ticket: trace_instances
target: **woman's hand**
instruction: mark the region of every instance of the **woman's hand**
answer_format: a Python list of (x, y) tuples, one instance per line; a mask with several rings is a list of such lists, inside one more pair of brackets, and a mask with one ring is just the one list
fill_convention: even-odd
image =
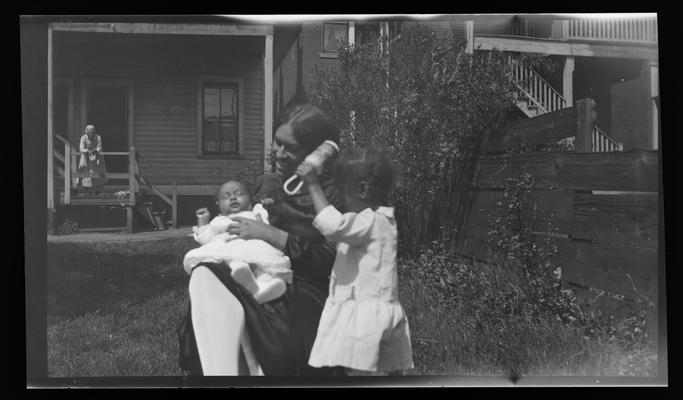
[(318, 182), (318, 178), (316, 169), (313, 165), (305, 161), (299, 165), (296, 170), (295, 174), (300, 176), (308, 186), (314, 184)]
[(244, 240), (255, 239), (259, 239), (267, 242), (273, 246), (281, 250), (285, 247), (288, 235), (286, 232), (267, 224), (262, 221), (261, 217), (257, 214), (257, 220), (237, 216), (232, 218), (235, 222), (228, 227), (228, 233), (235, 235)]

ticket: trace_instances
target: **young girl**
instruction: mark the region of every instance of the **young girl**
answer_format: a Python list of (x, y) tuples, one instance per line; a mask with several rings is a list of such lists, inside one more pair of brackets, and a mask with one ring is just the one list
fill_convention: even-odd
[(249, 291), (259, 303), (267, 302), (279, 297), (286, 292), (286, 283), (292, 283), (292, 274), (290, 260), (284, 253), (262, 240), (255, 239), (245, 240), (228, 233), (228, 228), (234, 221), (235, 216), (253, 219), (260, 218), (263, 222), (268, 223), (268, 213), (259, 202), (253, 206), (248, 190), (242, 182), (230, 181), (223, 184), (217, 194), (217, 203), (220, 214), (209, 222), (208, 209), (197, 209), (198, 224), (194, 229), (194, 239), (203, 246), (191, 250), (184, 256), (183, 265), (188, 274), (192, 274), (192, 269), (203, 262), (219, 263), (224, 262), (231, 268), (231, 277)]
[(352, 149), (340, 156), (335, 167), (335, 180), (345, 213), (343, 214), (328, 202), (320, 186), (313, 165), (303, 162), (296, 171), (306, 182), (317, 214), (312, 224), (329, 240), (336, 243), (337, 253), (331, 276), (329, 294), (324, 307), (309, 361), (310, 366), (342, 366), (353, 370), (374, 373), (384, 373), (396, 370), (413, 368), (412, 354), (408, 320), (399, 301), (396, 262), (397, 230), (393, 207), (387, 207), (387, 197), (392, 185), (393, 171), (389, 160), (376, 149)]

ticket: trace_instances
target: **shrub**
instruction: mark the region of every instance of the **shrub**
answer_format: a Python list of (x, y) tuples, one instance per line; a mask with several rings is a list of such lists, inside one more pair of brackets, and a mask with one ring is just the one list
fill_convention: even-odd
[[(553, 230), (553, 214), (537, 215), (538, 211), (532, 204), (531, 195), (534, 189), (534, 178), (528, 174), (506, 179), (503, 198), (497, 205), (500, 216), (493, 220), (493, 227), (489, 233), (494, 250), (488, 261), (500, 269), (511, 272), (512, 276), (507, 279), (519, 280), (520, 293), (509, 294), (509, 298), (517, 300), (496, 305), (511, 312), (524, 313), (536, 319), (542, 314), (549, 315), (566, 325), (580, 329), (586, 338), (605, 338), (612, 342), (618, 342), (620, 346), (629, 349), (648, 345), (646, 322), (647, 308), (624, 303), (622, 307), (628, 307), (623, 318), (615, 319), (613, 314), (604, 314), (600, 307), (595, 307), (595, 300), (589, 300), (581, 303), (572, 289), (563, 289), (561, 284), (562, 270), (554, 262), (558, 249), (550, 235)], [(541, 226), (545, 226), (544, 232), (539, 232)], [(600, 292), (598, 298), (606, 293)]]
[(439, 44), (435, 34), (422, 27), (404, 30), (400, 39), (392, 43), (384, 41), (383, 48), (389, 51), (380, 51), (378, 43), (351, 46), (343, 45), (340, 51), (340, 69), (320, 73), (319, 89), (321, 105), (333, 115), (342, 129), (341, 146), (375, 146), (387, 151), (395, 163), (400, 166), (399, 177), (393, 196), (402, 233), (399, 239), (399, 248), (402, 254), (417, 256), (421, 248), (432, 241), (452, 236), (459, 223), (458, 200), (472, 173), (483, 133), (494, 129), (503, 123), (511, 106), (515, 88), (510, 79), (507, 56), (499, 52), (479, 52), (467, 54), (462, 43)]
[[(517, 92), (509, 62), (511, 55), (496, 51), (478, 51), (468, 55), (462, 42), (441, 43), (435, 34), (422, 24), (402, 31), (401, 39), (390, 42), (385, 39), (372, 43), (356, 45), (341, 44), (339, 69), (320, 72), (318, 102), (333, 115), (342, 129), (341, 146), (373, 146), (385, 149), (400, 168), (397, 187), (393, 194), (398, 221), (403, 230), (399, 240), (399, 252), (414, 257), (432, 241), (453, 237), (464, 213), (459, 208), (466, 203), (466, 189), (471, 180), (482, 138), (487, 131), (494, 135), (510, 117)], [(525, 55), (516, 57), (522, 63), (544, 70), (552, 70), (555, 66), (544, 57)]]
[(68, 235), (75, 234), (78, 230), (78, 222), (67, 218), (65, 220), (60, 226), (57, 231), (59, 235)]

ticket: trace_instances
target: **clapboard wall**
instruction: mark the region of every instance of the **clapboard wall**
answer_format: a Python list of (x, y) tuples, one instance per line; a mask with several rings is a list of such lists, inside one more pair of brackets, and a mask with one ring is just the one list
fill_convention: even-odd
[[(263, 37), (243, 37), (109, 34), (57, 32), (54, 38), (54, 76), (74, 82), (74, 119), (76, 126), (69, 140), (77, 144), (81, 129), (80, 88), (84, 80), (99, 79), (126, 80), (132, 82), (134, 109), (134, 145), (139, 157), (141, 174), (156, 184), (168, 184), (172, 179), (179, 185), (208, 185), (212, 187), (237, 174), (253, 177), (263, 173)], [(197, 81), (199, 76), (215, 76), (238, 77), (244, 79), (244, 158), (200, 158), (197, 153)]]

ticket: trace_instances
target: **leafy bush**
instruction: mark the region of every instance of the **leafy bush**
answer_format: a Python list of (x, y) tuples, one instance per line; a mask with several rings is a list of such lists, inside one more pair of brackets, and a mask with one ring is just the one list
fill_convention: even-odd
[(59, 235), (68, 235), (75, 234), (78, 230), (78, 222), (67, 218), (65, 220), (60, 226), (57, 231)]
[[(339, 69), (320, 72), (318, 102), (334, 116), (342, 129), (341, 146), (373, 146), (385, 149), (400, 168), (397, 187), (392, 197), (395, 201), (397, 217), (402, 230), (399, 240), (399, 252), (412, 257), (417, 256), (422, 248), (434, 240), (453, 238), (458, 227), (462, 224), (460, 205), (465, 203), (466, 189), (471, 179), (483, 136), (487, 131), (494, 135), (510, 117), (518, 89), (514, 84), (509, 55), (496, 51), (466, 53), (463, 42), (440, 43), (436, 35), (422, 24), (402, 31), (401, 38), (390, 43), (386, 38), (373, 43), (355, 45), (341, 44)], [(552, 69), (553, 65), (544, 57), (530, 56), (514, 56), (522, 63), (542, 69)]]
[(439, 44), (435, 34), (422, 27), (403, 31), (400, 39), (392, 43), (384, 42), (382, 52), (378, 43), (342, 47), (340, 51), (340, 69), (320, 73), (320, 102), (338, 121), (342, 129), (341, 146), (374, 146), (384, 149), (400, 168), (397, 186), (393, 196), (402, 233), (399, 244), (402, 254), (416, 256), (424, 244), (453, 234), (458, 223), (457, 201), (470, 177), (483, 133), (501, 125), (512, 103), (514, 87), (510, 82), (506, 56), (497, 52), (481, 52), (467, 54), (462, 43)]

